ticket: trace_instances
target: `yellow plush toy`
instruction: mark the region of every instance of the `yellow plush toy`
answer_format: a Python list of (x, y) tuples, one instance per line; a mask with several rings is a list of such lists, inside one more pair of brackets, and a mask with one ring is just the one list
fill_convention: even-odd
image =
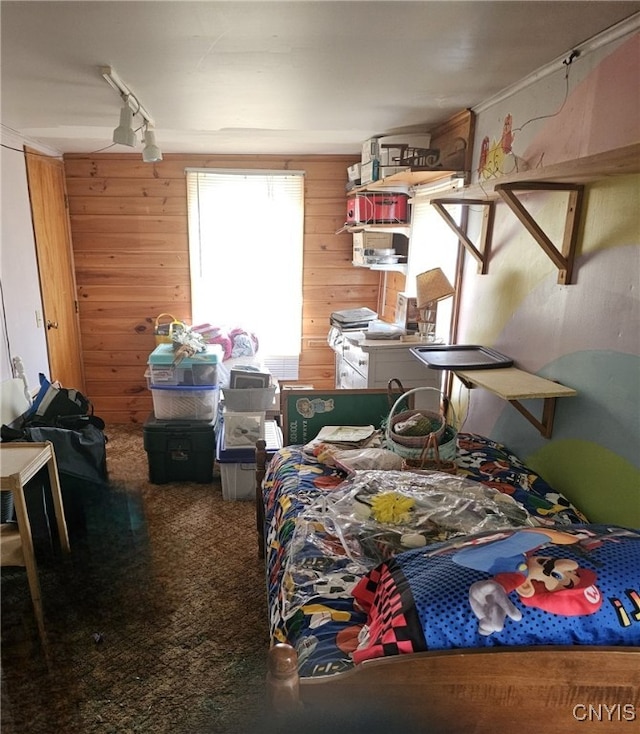
[(375, 520), (380, 523), (397, 524), (408, 521), (415, 503), (413, 499), (405, 496), (397, 492), (386, 492), (375, 496), (371, 501), (371, 508), (372, 514)]

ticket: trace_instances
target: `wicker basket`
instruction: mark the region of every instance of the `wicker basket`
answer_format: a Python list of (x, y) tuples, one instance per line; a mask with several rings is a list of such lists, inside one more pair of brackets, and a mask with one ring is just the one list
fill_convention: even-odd
[[(438, 439), (443, 435), (446, 425), (446, 420), (443, 413), (438, 413), (422, 409), (405, 410), (393, 416), (390, 415), (388, 426), (394, 442), (410, 448), (423, 448), (427, 439), (430, 435), (435, 435)], [(406, 434), (397, 432), (397, 426), (411, 419), (418, 419), (418, 423), (415, 429), (416, 433)]]
[[(173, 331), (176, 326), (182, 326), (182, 322), (177, 319), (172, 315), (168, 313), (162, 313), (156, 317), (154, 332), (156, 345), (172, 343), (173, 339)], [(172, 320), (165, 323), (159, 323), (162, 318), (168, 318)]]
[[(440, 461), (451, 461), (455, 458), (457, 451), (457, 431), (454, 426), (446, 423), (446, 415), (449, 410), (453, 411), (444, 395), (437, 388), (423, 387), (410, 390), (401, 394), (392, 407), (386, 423), (385, 436), (385, 443), (387, 448), (405, 459), (412, 460), (435, 460), (434, 451), (428, 447), (432, 435), (431, 445), (434, 439), (439, 447)], [(441, 397), (441, 404), (439, 413), (422, 409), (405, 410), (396, 414), (397, 407), (413, 394), (428, 390), (437, 392)], [(400, 422), (418, 414), (425, 418), (424, 425), (430, 426), (432, 430), (426, 430), (424, 435), (412, 436), (398, 434), (393, 428)]]
[(403, 459), (402, 469), (416, 473), (438, 471), (453, 474), (457, 473), (457, 465), (454, 460), (448, 461), (443, 461), (440, 456), (439, 444), (434, 434), (431, 434), (428, 439), (419, 458), (407, 458)]

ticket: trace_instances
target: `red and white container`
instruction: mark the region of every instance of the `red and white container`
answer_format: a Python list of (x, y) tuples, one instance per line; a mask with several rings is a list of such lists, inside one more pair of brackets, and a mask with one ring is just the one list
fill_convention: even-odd
[(347, 224), (403, 224), (408, 222), (408, 195), (394, 192), (383, 193), (360, 193), (347, 199)]

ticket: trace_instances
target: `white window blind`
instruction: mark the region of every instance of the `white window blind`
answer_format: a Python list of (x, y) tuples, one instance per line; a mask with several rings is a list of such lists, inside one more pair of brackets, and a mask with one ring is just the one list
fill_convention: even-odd
[(297, 379), (302, 329), (302, 278), (304, 191), (304, 173), (300, 171), (283, 171), (212, 169), (187, 169), (188, 219), (193, 323), (208, 323), (225, 328), (241, 328), (256, 335), (259, 342), (259, 357), (278, 379)]

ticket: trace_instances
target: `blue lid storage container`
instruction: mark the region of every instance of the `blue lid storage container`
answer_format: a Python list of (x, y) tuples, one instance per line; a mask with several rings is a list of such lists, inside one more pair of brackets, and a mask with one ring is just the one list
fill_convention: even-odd
[(173, 344), (159, 344), (150, 355), (148, 359), (147, 379), (149, 388), (161, 385), (178, 386), (206, 386), (219, 385), (217, 365), (223, 361), (223, 351), (221, 345), (207, 345), (205, 351), (183, 358), (175, 365), (176, 351)]
[[(220, 424), (217, 428), (216, 451), (216, 459), (220, 467), (223, 499), (228, 500), (249, 500), (255, 498), (255, 473), (256, 469), (255, 456), (255, 450), (250, 448), (226, 448), (224, 444), (224, 427)], [(282, 433), (275, 420), (267, 420), (264, 424), (264, 432), (267, 452), (272, 453), (282, 447)]]

